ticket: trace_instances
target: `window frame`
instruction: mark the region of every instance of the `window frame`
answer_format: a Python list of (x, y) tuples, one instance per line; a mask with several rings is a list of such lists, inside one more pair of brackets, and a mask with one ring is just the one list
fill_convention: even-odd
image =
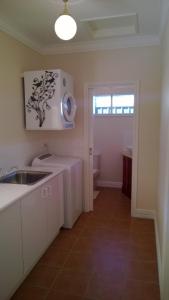
[[(112, 92), (108, 94), (109, 93), (104, 94), (102, 93), (95, 95), (94, 94), (92, 100), (94, 103), (94, 97), (105, 96), (111, 96), (111, 105), (110, 109), (117, 108), (117, 106), (113, 106), (113, 96), (120, 95), (120, 96), (123, 95), (130, 95), (134, 96), (134, 105), (135, 103), (135, 94), (132, 92), (127, 92), (125, 93), (124, 91), (120, 93), (120, 91), (116, 92)], [(134, 110), (134, 112), (132, 113), (122, 114), (124, 113), (117, 114), (116, 112), (115, 114), (113, 113), (105, 114), (101, 113), (103, 114), (98, 114), (94, 113), (94, 105), (92, 102), (92, 104), (93, 112), (92, 110), (93, 117), (109, 117), (107, 116), (114, 117), (133, 117), (135, 113), (135, 106), (135, 105), (131, 107), (131, 108), (133, 108)], [(103, 107), (101, 107), (102, 111), (104, 107)], [(129, 109), (130, 107), (130, 105), (129, 107), (128, 105)], [(107, 107), (105, 107), (105, 108), (109, 108)], [(95, 108), (96, 110), (96, 107)]]

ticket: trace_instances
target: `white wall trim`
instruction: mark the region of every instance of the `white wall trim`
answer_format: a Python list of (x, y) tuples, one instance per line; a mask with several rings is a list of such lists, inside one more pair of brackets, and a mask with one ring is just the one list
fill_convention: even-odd
[(148, 35), (122, 36), (105, 39), (100, 39), (88, 41), (77, 42), (73, 42), (58, 44), (53, 44), (46, 46), (42, 44), (37, 42), (19, 30), (18, 30), (10, 25), (5, 21), (1, 19), (0, 22), (0, 30), (8, 34), (20, 42), (32, 49), (40, 54), (45, 55), (66, 54), (71, 53), (86, 52), (102, 50), (108, 50), (125, 48), (136, 47), (151, 46), (155, 46), (160, 45), (160, 37), (157, 35)]
[(160, 38), (157, 36), (147, 35), (143, 36), (139, 35), (138, 36), (116, 37), (109, 39), (105, 39), (88, 41), (78, 42), (74, 42), (66, 44), (59, 45), (54, 45), (42, 48), (42, 54), (51, 55), (59, 54), (76, 53), (82, 52), (99, 51), (107, 50), (120, 49), (133, 47), (154, 46), (160, 45)]
[(46, 55), (64, 54), (69, 53), (88, 52), (92, 51), (105, 50), (120, 49), (134, 47), (155, 46), (160, 45), (160, 37), (157, 35), (140, 35), (121, 37), (122, 36), (105, 39), (100, 39), (88, 41), (76, 42), (71, 42), (63, 44), (53, 44), (46, 46), (36, 42), (25, 34), (21, 32), (15, 28), (11, 26), (1, 19), (0, 22), (0, 29), (14, 38), (25, 45), (41, 54)]
[(154, 220), (155, 232), (156, 248), (157, 256), (158, 274), (159, 278), (160, 292), (162, 291), (162, 260), (160, 244), (159, 234), (157, 218), (156, 213), (154, 210), (148, 210), (140, 209), (136, 209), (136, 210), (132, 212), (132, 217), (148, 219), (150, 219)]
[(124, 87), (124, 86), (132, 88), (136, 95), (135, 100), (135, 109), (133, 129), (134, 133), (133, 140), (133, 153), (132, 176), (132, 191), (131, 204), (132, 202), (131, 213), (136, 210), (137, 194), (137, 188), (138, 182), (137, 184), (138, 170), (138, 151), (139, 117), (139, 81), (126, 81), (124, 82), (113, 82), (101, 83), (85, 84), (84, 91), (85, 106), (84, 107), (84, 146), (85, 168), (85, 175), (86, 173), (85, 182), (85, 211), (89, 211), (93, 209), (93, 194), (92, 190), (93, 190), (92, 184), (91, 173), (93, 179), (93, 174), (91, 166), (92, 162), (91, 161), (91, 157), (89, 154), (89, 148), (93, 149), (93, 137), (92, 130), (93, 132), (93, 127), (91, 119), (92, 106), (91, 99), (91, 95), (93, 90), (100, 87)]
[(115, 182), (111, 181), (97, 180), (96, 183), (97, 186), (104, 187), (118, 188), (121, 189), (122, 187), (122, 182)]
[(90, 85), (86, 84), (84, 87), (84, 104), (85, 102), (84, 111), (84, 174), (86, 174), (86, 176), (84, 176), (84, 211), (87, 212), (92, 211), (93, 209), (93, 201), (90, 200), (93, 199), (93, 172), (90, 172), (90, 168), (91, 162), (89, 158), (89, 150), (91, 143), (91, 133), (90, 135), (91, 129), (91, 125), (89, 121), (90, 109), (89, 101), (90, 93)]
[(136, 208), (137, 209), (133, 210), (131, 216), (132, 214), (132, 217), (140, 218), (149, 219), (153, 219), (154, 221), (155, 215), (155, 211), (153, 210), (147, 210)]
[(1, 20), (0, 21), (0, 30), (6, 33), (11, 36), (15, 39), (20, 42), (26, 46), (39, 53), (40, 55), (41, 53), (42, 45), (41, 45), (29, 38), (27, 36), (20, 32), (16, 30), (11, 26), (9, 25), (5, 22)]
[(131, 201), (131, 216), (134, 210), (135, 211), (136, 211), (137, 205), (137, 197), (138, 179), (138, 159), (139, 155), (138, 151), (139, 135), (139, 81), (136, 81), (135, 84), (135, 110), (133, 122), (133, 128), (134, 126), (133, 135), (133, 142), (132, 161), (132, 182)]
[(132, 213), (132, 217), (142, 218), (146, 219), (150, 219), (154, 220), (155, 231), (156, 249), (157, 255), (158, 273), (159, 278), (160, 292), (162, 289), (162, 260), (160, 244), (159, 234), (157, 218), (156, 213), (154, 210), (147, 210), (141, 209), (137, 209)]

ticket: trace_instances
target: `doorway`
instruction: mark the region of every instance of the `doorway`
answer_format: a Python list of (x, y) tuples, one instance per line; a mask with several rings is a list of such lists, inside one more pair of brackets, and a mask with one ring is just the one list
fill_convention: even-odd
[[(93, 84), (87, 84), (85, 87), (85, 113), (84, 117), (85, 139), (85, 192), (85, 211), (93, 211), (93, 162), (94, 146), (93, 141), (94, 137), (93, 124), (93, 111), (94, 109), (93, 104), (93, 98), (102, 95), (106, 96), (111, 95), (134, 95), (134, 103), (133, 126), (133, 133), (132, 158), (132, 179), (131, 202), (131, 214), (133, 217), (136, 213), (136, 207), (137, 185), (137, 171), (138, 149), (138, 107), (139, 109), (138, 100), (138, 82), (122, 82), (118, 83)], [(115, 106), (108, 109), (114, 110), (116, 110)], [(106, 114), (108, 108), (106, 107), (104, 111)], [(101, 114), (101, 109), (100, 111), (96, 111)]]

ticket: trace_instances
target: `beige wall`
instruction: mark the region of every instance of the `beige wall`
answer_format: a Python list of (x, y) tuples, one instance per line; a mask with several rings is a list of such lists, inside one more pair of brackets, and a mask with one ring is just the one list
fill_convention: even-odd
[(104, 181), (108, 181), (114, 183), (122, 183), (122, 154), (127, 146), (132, 146), (133, 126), (133, 117), (129, 116), (94, 116), (93, 121), (94, 150), (100, 152), (101, 156), (100, 172), (100, 176), (99, 180)]
[[(49, 149), (57, 153), (74, 155), (83, 157), (84, 153), (84, 110), (86, 98), (84, 99), (84, 83), (127, 81), (140, 80), (139, 143), (138, 182), (138, 192), (137, 207), (145, 209), (154, 209), (154, 204), (156, 197), (158, 154), (159, 102), (160, 80), (160, 47), (145, 47), (86, 53), (73, 54), (50, 56), (42, 56), (31, 50), (7, 35), (1, 32), (0, 35), (0, 89), (1, 93), (0, 100), (1, 105), (0, 116), (0, 148), (4, 154), (7, 146), (10, 154), (10, 146), (15, 152), (22, 153), (17, 150), (19, 146), (24, 143), (23, 149), (29, 148), (29, 151), (33, 154), (45, 142), (49, 142)], [(41, 68), (61, 68), (69, 72), (74, 76), (75, 82), (75, 93), (78, 105), (78, 111), (76, 121), (76, 127), (74, 130), (61, 132), (28, 132), (24, 130), (23, 113), (23, 100), (21, 74), (26, 70), (38, 69)], [(0, 157), (1, 161), (9, 158), (2, 155)], [(39, 142), (38, 146), (33, 149), (32, 144)]]
[(39, 68), (41, 65), (41, 56), (27, 47), (17, 41), (4, 33), (0, 32), (0, 98), (1, 107), (0, 112), (0, 141), (1, 145), (5, 143), (16, 143), (16, 141), (24, 141), (30, 139), (35, 139), (39, 138), (39, 135), (34, 134), (24, 131), (23, 105), (23, 98), (22, 81), (21, 76), (24, 71)]
[(36, 151), (37, 153), (40, 146), (46, 138), (47, 135), (43, 133), (30, 132), (24, 131), (23, 97), (22, 80), (21, 76), (25, 70), (38, 69), (41, 65), (42, 59), (41, 55), (30, 49), (4, 33), (0, 31), (0, 106), (1, 104), (0, 113), (0, 167), (9, 167), (10, 165), (14, 165), (26, 162)]
[[(85, 53), (78, 53), (44, 57), (43, 66), (46, 68), (61, 68), (73, 75), (75, 80), (75, 93), (78, 105), (78, 110), (76, 124), (76, 129), (70, 132), (56, 133), (51, 134), (56, 139), (59, 146), (59, 152), (68, 152), (78, 154), (83, 157), (83, 118), (85, 103), (88, 99), (84, 99), (84, 83), (127, 81), (140, 80), (139, 115), (139, 136), (138, 171), (138, 186), (137, 207), (150, 210), (155, 208), (155, 203), (157, 195), (157, 183), (159, 140), (159, 120), (160, 86), (160, 47), (152, 46), (150, 47), (144, 47), (95, 52)], [(64, 142), (64, 148), (61, 150), (62, 139)]]

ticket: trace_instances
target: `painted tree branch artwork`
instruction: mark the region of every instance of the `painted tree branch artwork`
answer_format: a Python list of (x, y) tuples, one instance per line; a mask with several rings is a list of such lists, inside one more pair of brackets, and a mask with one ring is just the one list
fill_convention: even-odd
[(50, 110), (52, 108), (49, 104), (49, 100), (51, 100), (55, 92), (56, 80), (58, 76), (58, 74), (51, 71), (45, 71), (43, 76), (42, 74), (39, 79), (37, 77), (33, 79), (32, 88), (32, 94), (28, 100), (28, 102), (26, 106), (29, 113), (31, 113), (33, 110), (36, 111), (36, 115), (35, 119), (39, 122), (39, 127), (43, 127), (42, 126), (46, 118), (46, 110)]

